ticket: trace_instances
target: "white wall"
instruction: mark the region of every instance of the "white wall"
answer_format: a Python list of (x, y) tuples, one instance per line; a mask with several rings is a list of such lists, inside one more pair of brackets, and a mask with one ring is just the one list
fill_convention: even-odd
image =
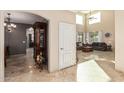
[(116, 60), (115, 67), (116, 69), (124, 72), (124, 40), (123, 42), (124, 38), (124, 11), (115, 11), (115, 38), (116, 36), (115, 43), (116, 41), (115, 48), (115, 62)]

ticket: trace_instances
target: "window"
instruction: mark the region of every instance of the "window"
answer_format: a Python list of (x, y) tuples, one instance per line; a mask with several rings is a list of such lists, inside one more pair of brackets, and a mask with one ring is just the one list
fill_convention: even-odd
[(90, 16), (89, 17), (89, 24), (100, 23), (101, 21), (101, 13), (99, 12)]
[(94, 38), (93, 42), (98, 42), (99, 40), (99, 33), (98, 32), (94, 32), (94, 35), (93, 40)]
[(84, 25), (83, 24), (83, 16), (79, 15), (76, 15), (76, 24)]
[(77, 42), (83, 42), (83, 32), (77, 32)]
[(82, 46), (84, 36), (83, 38), (83, 32), (77, 32), (77, 43), (76, 41), (77, 46)]
[(97, 42), (102, 42), (103, 36), (102, 38), (103, 34), (102, 31), (99, 31), (95, 32), (90, 32), (90, 38), (89, 36), (90, 40), (90, 43)]

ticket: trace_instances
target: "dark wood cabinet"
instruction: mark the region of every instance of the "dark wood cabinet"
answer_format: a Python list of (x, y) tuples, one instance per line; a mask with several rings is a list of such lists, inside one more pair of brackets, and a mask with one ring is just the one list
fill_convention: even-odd
[(6, 61), (9, 56), (9, 47), (7, 46), (5, 47), (4, 48), (4, 62), (5, 68), (7, 66), (7, 62)]
[(47, 43), (48, 39), (47, 41), (48, 31), (48, 24), (46, 23), (41, 22), (37, 22), (33, 25), (34, 31), (34, 58), (36, 63), (42, 63), (47, 65), (48, 63), (48, 48)]

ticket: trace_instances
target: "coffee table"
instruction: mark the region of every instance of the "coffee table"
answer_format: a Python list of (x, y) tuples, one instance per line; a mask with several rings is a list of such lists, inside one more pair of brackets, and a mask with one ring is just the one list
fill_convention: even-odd
[(86, 46), (82, 48), (82, 51), (85, 52), (92, 52), (93, 51), (93, 47), (89, 46)]

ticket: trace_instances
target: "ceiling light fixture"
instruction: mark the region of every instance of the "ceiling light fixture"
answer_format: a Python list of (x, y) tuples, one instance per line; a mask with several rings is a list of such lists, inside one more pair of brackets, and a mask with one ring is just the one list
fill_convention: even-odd
[(12, 30), (16, 28), (16, 25), (13, 23), (11, 23), (11, 17), (10, 19), (11, 14), (9, 13), (7, 13), (7, 18), (6, 19), (8, 20), (4, 22), (4, 26), (7, 28), (8, 32), (12, 32)]
[(88, 19), (91, 20), (96, 19), (94, 16), (93, 17), (91, 12), (92, 12), (90, 9), (90, 14)]

